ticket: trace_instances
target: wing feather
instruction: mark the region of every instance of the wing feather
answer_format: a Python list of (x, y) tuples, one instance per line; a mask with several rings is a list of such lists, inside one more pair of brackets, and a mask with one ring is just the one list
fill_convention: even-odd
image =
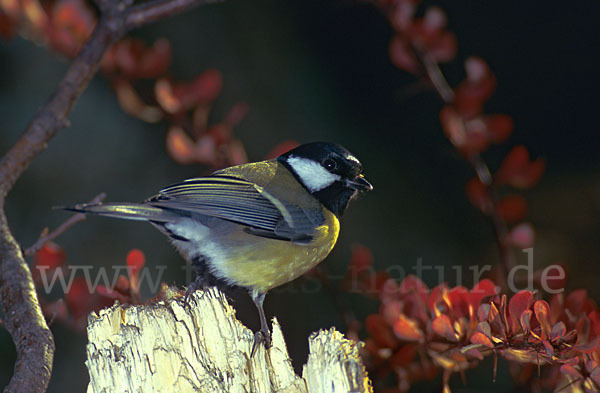
[(287, 211), (282, 212), (280, 207), (274, 204), (261, 193), (262, 188), (254, 183), (241, 179), (229, 176), (211, 176), (209, 177), (195, 178), (168, 187), (160, 191), (158, 195), (148, 200), (147, 203), (161, 208), (183, 210), (192, 214), (198, 214), (216, 217), (276, 234), (283, 231), (291, 240), (296, 236), (293, 223), (286, 219)]

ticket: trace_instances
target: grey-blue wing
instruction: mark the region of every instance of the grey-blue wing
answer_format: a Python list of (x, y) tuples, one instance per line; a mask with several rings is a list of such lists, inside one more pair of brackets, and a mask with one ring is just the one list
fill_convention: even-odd
[(192, 179), (170, 186), (160, 191), (158, 195), (146, 201), (150, 205), (162, 208), (183, 211), (191, 215), (195, 214), (218, 218), (247, 226), (246, 231), (254, 235), (298, 242), (305, 242), (310, 241), (314, 226), (315, 217), (309, 217), (304, 210), (293, 206), (287, 206), (275, 201), (257, 185), (242, 179), (228, 176), (210, 176)]

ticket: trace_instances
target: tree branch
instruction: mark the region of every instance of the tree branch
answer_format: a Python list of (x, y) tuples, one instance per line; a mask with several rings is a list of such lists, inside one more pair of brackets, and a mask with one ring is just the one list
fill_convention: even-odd
[[(497, 278), (501, 287), (506, 290), (508, 287), (506, 282), (508, 273), (514, 265), (514, 259), (509, 246), (505, 240), (508, 232), (506, 224), (496, 211), (494, 207), (498, 204), (498, 199), (493, 184), (493, 179), (488, 166), (480, 153), (475, 153), (470, 155), (468, 161), (475, 172), (478, 178), (487, 188), (490, 194), (492, 205), (488, 212), (488, 216), (491, 224), (498, 249), (501, 263), (499, 265), (500, 273)], [(431, 83), (439, 96), (446, 105), (453, 105), (455, 100), (455, 94), (438, 65), (425, 50), (423, 50), (413, 43), (412, 48), (416, 57), (420, 62), (425, 72), (427, 78)]]
[(30, 272), (19, 245), (10, 231), (4, 209), (5, 197), (36, 156), (44, 150), (52, 137), (61, 129), (68, 125), (67, 117), (79, 97), (95, 74), (106, 51), (130, 29), (158, 20), (213, 1), (201, 0), (164, 0), (128, 7), (128, 2), (117, 0), (99, 0), (102, 14), (92, 34), (70, 66), (66, 74), (46, 104), (38, 110), (21, 137), (0, 161), (0, 298), (5, 318), (5, 325), (15, 343), (17, 354), (13, 377), (4, 392), (45, 392), (51, 375), (54, 350), (54, 340), (41, 311)]
[(125, 23), (126, 28), (129, 29), (137, 28), (156, 21), (163, 18), (168, 15), (175, 15), (186, 11), (197, 6), (224, 2), (224, 0), (155, 0), (131, 7), (127, 12), (127, 15)]
[[(39, 239), (31, 246), (24, 251), (24, 256), (27, 257), (33, 255), (41, 249), (42, 249), (45, 244), (53, 240), (59, 236), (72, 226), (81, 221), (86, 220), (86, 215), (82, 213), (75, 213), (68, 219), (49, 234), (47, 226), (42, 233)], [(97, 204), (103, 201), (107, 194), (101, 193), (87, 203), (88, 204)]]

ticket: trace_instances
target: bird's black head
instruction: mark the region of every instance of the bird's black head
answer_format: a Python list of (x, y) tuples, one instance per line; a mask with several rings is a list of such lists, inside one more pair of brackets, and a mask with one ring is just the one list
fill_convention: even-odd
[(286, 166), (306, 189), (313, 195), (327, 208), (339, 217), (344, 211), (351, 200), (357, 195), (358, 191), (370, 191), (374, 187), (364, 178), (362, 165), (358, 159), (345, 148), (337, 144), (325, 142), (314, 142), (312, 143), (304, 144), (278, 157), (279, 162)]

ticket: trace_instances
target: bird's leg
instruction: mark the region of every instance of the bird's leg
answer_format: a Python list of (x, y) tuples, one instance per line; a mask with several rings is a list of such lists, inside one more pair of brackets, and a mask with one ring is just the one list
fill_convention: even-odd
[(187, 288), (184, 299), (184, 304), (188, 305), (189, 296), (197, 290), (200, 289), (206, 289), (209, 285), (210, 278), (210, 274), (207, 268), (205, 259), (201, 257), (197, 257), (191, 261), (191, 265), (194, 270), (196, 274), (195, 280), (190, 283)]
[(260, 330), (255, 333), (254, 342), (251, 353), (251, 357), (253, 357), (258, 346), (262, 343), (264, 343), (267, 349), (271, 347), (271, 335), (270, 331), (264, 311), (263, 304), (266, 293), (261, 293), (255, 290), (251, 290), (251, 296), (253, 301), (258, 309), (261, 326)]

